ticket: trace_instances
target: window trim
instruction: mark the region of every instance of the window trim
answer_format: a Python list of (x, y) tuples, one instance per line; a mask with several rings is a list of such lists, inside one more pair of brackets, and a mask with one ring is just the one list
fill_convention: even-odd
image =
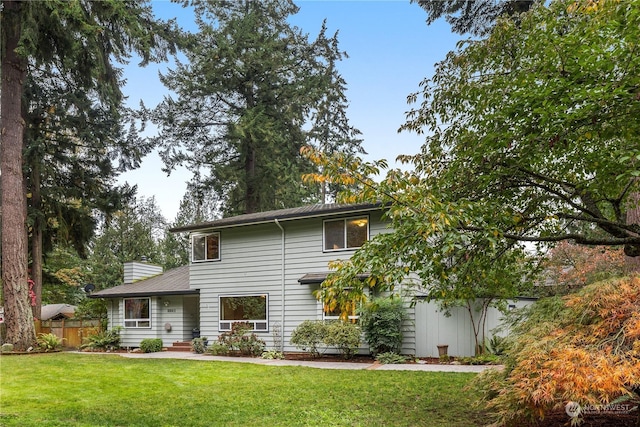
[[(129, 329), (152, 329), (152, 306), (150, 297), (131, 297), (129, 298), (123, 298), (123, 324), (124, 328)], [(147, 300), (148, 304), (149, 314), (149, 318), (143, 318), (127, 319), (126, 300)], [(126, 322), (135, 322), (135, 326), (128, 326)], [(138, 325), (142, 322), (148, 322), (148, 326), (142, 326)]]
[[(323, 321), (327, 321), (342, 320), (339, 316), (335, 316), (327, 315), (326, 311), (324, 309), (324, 304), (322, 304), (322, 319)], [(357, 314), (352, 314), (354, 315), (350, 315), (346, 318), (350, 321), (358, 321), (360, 316)]]
[[(256, 333), (269, 332), (269, 293), (263, 293), (233, 294), (218, 294), (218, 332), (226, 332), (231, 330), (231, 328), (234, 323), (251, 323), (253, 326), (252, 332)], [(265, 296), (265, 319), (254, 319), (232, 320), (225, 320), (221, 319), (222, 313), (222, 298), (254, 297), (261, 297)], [(256, 328), (257, 324), (264, 324), (265, 328), (260, 330)], [(229, 324), (229, 328), (222, 328), (222, 323)]]
[[(322, 312), (322, 320), (324, 321), (343, 320), (338, 316), (327, 316), (325, 309), (325, 304), (323, 301), (319, 301), (320, 308)], [(354, 314), (347, 317), (349, 321), (359, 322), (358, 308), (362, 305), (358, 304), (354, 309)], [(345, 288), (346, 292), (353, 288)], [(365, 291), (365, 295), (369, 296), (369, 292)]]
[[(191, 262), (194, 263), (213, 262), (221, 260), (221, 232), (201, 232), (191, 234), (190, 238), (191, 248)], [(213, 235), (217, 236), (218, 242), (218, 257), (209, 259), (207, 257), (207, 252), (206, 237)], [(195, 259), (195, 247), (194, 240), (199, 237), (205, 237), (204, 258), (202, 259)]]
[[(339, 218), (327, 219), (323, 220), (323, 224), (322, 245), (323, 252), (330, 252), (351, 251), (358, 250), (361, 246), (355, 247), (347, 247), (348, 232), (347, 229), (347, 222), (351, 220), (366, 219), (366, 238), (365, 242), (370, 240), (370, 215), (362, 215), (360, 216), (355, 216)], [(343, 221), (343, 233), (344, 243), (345, 247), (341, 248), (332, 249), (326, 247), (326, 222), (336, 222), (338, 221)]]

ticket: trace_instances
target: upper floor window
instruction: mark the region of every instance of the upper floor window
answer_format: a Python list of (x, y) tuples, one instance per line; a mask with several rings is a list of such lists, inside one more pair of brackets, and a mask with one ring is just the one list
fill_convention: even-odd
[(328, 220), (324, 221), (324, 250), (329, 251), (351, 249), (359, 248), (369, 239), (369, 225), (367, 217), (359, 217), (353, 218), (333, 220)]
[(212, 261), (220, 259), (220, 233), (212, 233), (210, 234), (197, 234), (192, 236), (192, 262)]

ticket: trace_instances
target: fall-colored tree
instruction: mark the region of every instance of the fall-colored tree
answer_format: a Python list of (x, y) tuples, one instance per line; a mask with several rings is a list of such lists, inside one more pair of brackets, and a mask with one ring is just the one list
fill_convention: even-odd
[(482, 391), (487, 411), (498, 425), (522, 425), (526, 422), (536, 422), (552, 411), (563, 410), (569, 402), (576, 402), (581, 408), (625, 401), (632, 407), (639, 402), (640, 378), (640, 275), (591, 284), (573, 295), (543, 299), (534, 305), (526, 321), (517, 325), (512, 332), (512, 341), (504, 370), (492, 370), (478, 377), (474, 384)]
[[(362, 260), (361, 269), (382, 265), (418, 273), (425, 284), (455, 296), (458, 287), (466, 288), (484, 272), (498, 267), (510, 274), (520, 265), (497, 262), (500, 257), (519, 259), (510, 252), (522, 250), (524, 243), (546, 248), (564, 240), (587, 246), (598, 245), (623, 248), (628, 258), (640, 257), (640, 225), (637, 218), (640, 166), (640, 148), (637, 137), (640, 109), (638, 97), (640, 58), (634, 44), (640, 33), (640, 15), (629, 12), (640, 9), (640, 0), (621, 2), (588, 2), (560, 1), (537, 5), (521, 16), (518, 25), (508, 19), (500, 20), (486, 39), (467, 42), (437, 65), (434, 77), (423, 81), (421, 92), (408, 97), (411, 103), (423, 101), (408, 114), (408, 122), (401, 128), (425, 135), (425, 144), (417, 155), (399, 157), (413, 168), (388, 171), (383, 179), (372, 179), (388, 166), (385, 161), (367, 162), (340, 154), (330, 157), (310, 149), (305, 151), (322, 169), (324, 174), (311, 176), (321, 182), (355, 183), (360, 187), (340, 200), (387, 204), (393, 236), (375, 237), (351, 263)], [(403, 275), (386, 273), (389, 286), (400, 283)], [(351, 278), (362, 271), (349, 271)]]
[(544, 263), (545, 275), (545, 282), (538, 289), (542, 295), (556, 295), (574, 292), (583, 286), (610, 278), (623, 276), (630, 271), (622, 248), (602, 246), (591, 246), (577, 245), (565, 241), (558, 244), (547, 253)]

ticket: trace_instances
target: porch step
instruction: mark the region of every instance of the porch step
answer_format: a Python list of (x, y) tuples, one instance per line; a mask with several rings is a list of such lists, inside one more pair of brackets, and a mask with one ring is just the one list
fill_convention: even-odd
[(191, 350), (191, 342), (187, 341), (188, 342), (173, 342), (171, 347), (167, 347), (167, 351), (173, 351), (190, 352)]

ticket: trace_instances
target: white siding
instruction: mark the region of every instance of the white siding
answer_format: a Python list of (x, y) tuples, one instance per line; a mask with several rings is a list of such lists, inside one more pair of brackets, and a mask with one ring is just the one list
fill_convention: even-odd
[[(291, 333), (304, 320), (322, 320), (322, 306), (311, 293), (318, 285), (302, 285), (297, 281), (307, 273), (328, 271), (328, 261), (349, 258), (355, 251), (323, 252), (323, 220), (331, 217), (279, 222), (285, 231), (284, 246), (284, 258), (282, 251), (282, 232), (275, 223), (225, 229), (221, 230), (221, 261), (190, 264), (191, 289), (200, 289), (201, 334), (215, 340), (220, 333), (218, 329), (218, 299), (219, 295), (269, 293), (269, 331), (257, 333), (260, 338), (265, 340), (269, 347), (273, 346), (272, 327), (277, 323), (281, 325), (285, 351), (297, 351), (290, 343)], [(386, 225), (380, 223), (380, 213), (370, 213), (370, 235), (374, 236), (386, 229)], [(284, 303), (286, 308), (282, 325), (282, 272), (284, 262)], [(330, 218), (354, 217), (361, 215), (348, 214), (344, 216), (337, 215)]]
[(123, 284), (130, 284), (138, 280), (154, 276), (162, 273), (163, 271), (162, 267), (144, 262), (133, 261), (124, 263), (124, 277)]
[[(439, 357), (437, 345), (448, 345), (448, 355), (463, 357), (475, 355), (475, 338), (468, 311), (462, 307), (454, 307), (450, 309), (450, 316), (446, 316), (439, 308), (437, 303), (422, 301), (415, 304), (415, 326), (416, 342), (415, 355), (419, 357)], [(502, 313), (493, 306), (488, 309), (485, 330), (485, 337), (489, 338), (493, 335), (492, 331), (501, 324), (503, 317)], [(520, 308), (530, 304), (533, 300), (515, 300), (508, 303)]]
[[(197, 297), (191, 296), (181, 296), (151, 297), (150, 313), (151, 319), (151, 328), (128, 328), (124, 327), (124, 299), (118, 299), (110, 300), (110, 306), (108, 311), (109, 329), (118, 326), (123, 326), (121, 333), (121, 346), (127, 348), (138, 348), (142, 340), (146, 338), (162, 338), (164, 348), (170, 346), (175, 341), (190, 341), (192, 337), (192, 329), (197, 326)], [(190, 312), (189, 308), (194, 308)]]
[[(170, 346), (173, 341), (191, 341), (193, 328), (199, 327), (201, 336), (213, 341), (219, 336), (219, 296), (268, 294), (268, 331), (256, 333), (260, 338), (266, 341), (268, 347), (273, 348), (274, 324), (279, 326), (285, 351), (298, 351), (290, 342), (292, 332), (303, 320), (322, 320), (322, 306), (311, 293), (320, 285), (302, 285), (297, 281), (306, 274), (327, 272), (329, 261), (350, 258), (355, 250), (323, 252), (323, 220), (364, 216), (347, 212), (348, 214), (295, 220), (283, 220), (278, 223), (284, 230), (284, 235), (276, 222), (220, 229), (220, 260), (190, 264), (190, 288), (200, 290), (199, 296), (178, 296), (152, 297), (151, 302), (151, 328), (125, 328), (122, 333), (122, 346), (127, 347), (138, 347), (143, 338), (162, 338), (164, 346)], [(474, 354), (474, 336), (468, 313), (464, 308), (453, 308), (449, 317), (440, 312), (436, 303), (419, 302), (413, 309), (408, 298), (405, 304), (408, 318), (403, 327), (404, 336), (402, 353), (424, 357), (438, 357), (438, 345), (449, 345), (448, 354), (454, 356), (469, 356)], [(380, 212), (368, 212), (370, 237), (389, 231), (387, 224), (382, 222)], [(123, 300), (112, 300), (109, 312), (110, 327), (123, 325)], [(487, 319), (487, 336), (501, 322), (501, 314), (495, 309), (490, 309)], [(531, 301), (514, 301), (518, 308)], [(395, 290), (400, 293), (405, 290), (401, 284)], [(164, 326), (168, 324), (172, 325), (169, 332)], [(360, 351), (368, 352), (364, 344)]]
[[(275, 223), (248, 227), (233, 228), (221, 231), (220, 249), (221, 261), (193, 263), (190, 267), (190, 285), (192, 289), (200, 289), (200, 324), (201, 336), (207, 337), (211, 340), (216, 339), (221, 332), (218, 330), (219, 310), (219, 295), (233, 295), (268, 294), (269, 298), (268, 314), (270, 326), (279, 315), (281, 306), (281, 266), (280, 232)], [(270, 342), (270, 331), (257, 333), (260, 338)]]

